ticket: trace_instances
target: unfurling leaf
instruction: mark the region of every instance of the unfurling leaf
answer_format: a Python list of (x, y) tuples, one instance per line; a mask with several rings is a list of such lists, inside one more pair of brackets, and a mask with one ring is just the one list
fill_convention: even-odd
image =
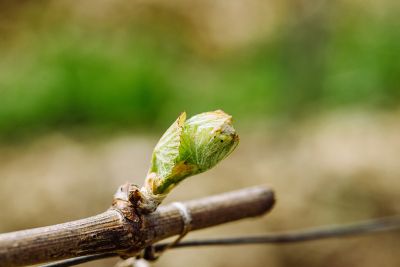
[(185, 111), (181, 114), (160, 139), (153, 152), (151, 164), (145, 183), (143, 190), (149, 197), (164, 198), (167, 193), (186, 177), (206, 171), (214, 166), (232, 152), (238, 144), (239, 138), (235, 130), (232, 125), (232, 117), (220, 110), (212, 112), (207, 112), (196, 115), (187, 120)]

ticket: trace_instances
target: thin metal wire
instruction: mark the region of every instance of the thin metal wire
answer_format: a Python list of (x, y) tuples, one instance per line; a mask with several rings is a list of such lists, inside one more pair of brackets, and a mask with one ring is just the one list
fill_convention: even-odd
[(92, 261), (118, 256), (118, 254), (114, 253), (101, 253), (103, 254), (98, 254), (92, 255), (82, 256), (64, 260), (43, 265), (40, 267), (67, 267), (76, 265)]
[[(400, 216), (395, 216), (393, 217), (389, 217), (349, 224), (341, 225), (334, 225), (316, 228), (311, 228), (306, 230), (257, 236), (226, 238), (220, 238), (200, 240), (183, 241), (171, 247), (172, 248), (194, 247), (199, 246), (226, 245), (262, 244), (280, 244), (302, 242), (323, 239), (345, 237), (365, 234), (369, 234), (386, 231), (396, 230), (400, 229)], [(166, 244), (155, 244), (155, 250), (162, 249)]]
[[(387, 231), (400, 230), (400, 216), (382, 218), (343, 225), (334, 225), (317, 228), (311, 228), (306, 230), (256, 236), (252, 236), (228, 238), (220, 238), (200, 240), (183, 241), (168, 248), (179, 248), (205, 246), (230, 245), (259, 244), (284, 244), (318, 240), (322, 239), (346, 237), (358, 235), (370, 234)], [(117, 254), (113, 253), (104, 253), (106, 254), (89, 255), (44, 265), (41, 267), (67, 267), (95, 260), (118, 256)], [(171, 243), (163, 243), (159, 244), (155, 244), (154, 247), (155, 251), (163, 251), (163, 249)]]
[(175, 202), (171, 204), (174, 205), (179, 211), (181, 215), (183, 224), (182, 230), (179, 236), (173, 241), (160, 247), (156, 250), (155, 245), (152, 245), (145, 248), (143, 258), (146, 260), (150, 261), (154, 261), (158, 259), (162, 254), (163, 253), (170, 248), (171, 248), (178, 244), (187, 234), (191, 229), (192, 217), (189, 210), (188, 209), (183, 203), (179, 202)]

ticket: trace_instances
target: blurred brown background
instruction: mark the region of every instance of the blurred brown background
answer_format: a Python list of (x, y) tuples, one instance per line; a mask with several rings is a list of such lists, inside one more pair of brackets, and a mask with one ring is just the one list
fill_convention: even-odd
[[(0, 1), (0, 185), (0, 233), (59, 223), (93, 215), (108, 209), (113, 193), (120, 184), (129, 181), (141, 184), (147, 171), (152, 150), (159, 137), (182, 110), (190, 115), (219, 108), (233, 115), (241, 140), (238, 149), (215, 169), (187, 180), (170, 194), (166, 202), (195, 198), (260, 184), (269, 184), (275, 189), (278, 201), (273, 211), (263, 218), (237, 222), (189, 234), (187, 238), (229, 236), (275, 232), (329, 224), (339, 224), (400, 213), (400, 87), (398, 79), (400, 72), (400, 4), (396, 1), (263, 1), (259, 0), (239, 1), (54, 1)], [(400, 266), (400, 233), (392, 232), (368, 236), (277, 246), (247, 246), (170, 250), (153, 266)], [(112, 266), (117, 259), (94, 262), (85, 266)]]

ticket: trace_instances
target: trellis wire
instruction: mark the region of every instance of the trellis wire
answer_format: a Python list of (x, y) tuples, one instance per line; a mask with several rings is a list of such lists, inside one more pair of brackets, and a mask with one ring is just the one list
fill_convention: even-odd
[[(355, 223), (340, 225), (334, 225), (316, 228), (310, 228), (305, 230), (255, 236), (251, 236), (227, 238), (221, 238), (198, 240), (183, 241), (173, 245), (168, 248), (180, 248), (189, 247), (208, 246), (231, 245), (260, 244), (279, 244), (296, 243), (323, 239), (344, 237), (381, 232), (386, 231), (391, 231), (400, 229), (400, 216), (395, 216), (368, 220)], [(100, 254), (78, 257), (41, 266), (43, 267), (67, 267), (91, 261), (118, 256), (116, 253), (103, 253), (105, 254)], [(166, 243), (162, 243), (160, 244), (154, 244), (154, 251), (162, 251), (170, 244)]]

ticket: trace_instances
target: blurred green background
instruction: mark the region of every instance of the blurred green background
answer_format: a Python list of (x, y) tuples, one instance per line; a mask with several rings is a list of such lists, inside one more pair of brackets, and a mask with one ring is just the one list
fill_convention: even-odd
[[(400, 3), (394, 0), (372, 1), (276, 1), (270, 0), (194, 1), (172, 0), (124, 1), (94, 0), (74, 1), (0, 1), (0, 200), (5, 206), (0, 214), (0, 233), (81, 218), (105, 210), (116, 187), (127, 180), (142, 183), (152, 149), (159, 137), (182, 110), (190, 115), (219, 108), (233, 115), (242, 143), (237, 151), (216, 169), (184, 183), (172, 195), (170, 200), (194, 198), (257, 184), (269, 183), (277, 190), (278, 203), (271, 215), (258, 221), (243, 222), (204, 231), (201, 237), (268, 232), (324, 224), (345, 222), (399, 213), (400, 189), (400, 82)], [(164, 257), (156, 266), (279, 266), (375, 266), (383, 262), (390, 266), (399, 266), (399, 234), (392, 234), (280, 247), (248, 247), (176, 251)], [(112, 266), (112, 259), (100, 266)]]
[(192, 113), (219, 108), (232, 112), (238, 122), (257, 119), (263, 121), (275, 118), (291, 121), (323, 111), (352, 106), (361, 106), (368, 109), (392, 109), (398, 107), (400, 100), (398, 77), (400, 70), (400, 37), (397, 1), (378, 1), (365, 3), (361, 1), (252, 1), (214, 2), (178, 1), (100, 1), (73, 3), (68, 1), (14, 2), (2, 3), (0, 57), (0, 135), (5, 138), (36, 134), (56, 129), (70, 129), (75, 127), (111, 129), (163, 129), (182, 109)]

